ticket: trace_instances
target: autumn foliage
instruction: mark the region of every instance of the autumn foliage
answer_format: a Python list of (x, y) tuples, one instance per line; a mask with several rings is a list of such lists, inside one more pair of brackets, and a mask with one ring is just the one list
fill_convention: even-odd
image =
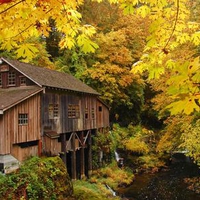
[[(193, 123), (185, 115), (192, 117), (200, 113), (200, 58), (199, 54), (200, 36), (200, 26), (198, 17), (199, 9), (199, 1), (185, 0), (120, 0), (98, 1), (80, 0), (64, 0), (60, 1), (48, 0), (23, 0), (19, 1), (1, 0), (0, 13), (1, 24), (0, 47), (2, 51), (11, 52), (12, 56), (18, 59), (22, 59), (28, 62), (32, 61), (53, 68), (57, 63), (57, 69), (61, 71), (70, 72), (90, 85), (101, 93), (102, 97), (111, 108), (111, 115), (128, 122), (135, 123), (139, 122), (142, 110), (151, 108), (155, 116), (165, 121), (165, 130), (160, 134), (157, 151), (170, 150), (179, 146), (180, 138), (187, 140), (182, 124), (187, 121)], [(58, 46), (59, 58), (51, 57), (55, 64), (49, 63), (48, 54), (42, 46), (41, 41), (47, 41), (55, 33), (59, 35)], [(152, 99), (144, 97), (144, 92), (148, 90), (149, 84), (151, 89), (155, 94)], [(186, 130), (196, 133), (199, 126), (194, 125)], [(191, 148), (186, 141), (184, 147)], [(50, 25), (53, 20), (54, 26)], [(134, 140), (130, 140), (131, 145)]]

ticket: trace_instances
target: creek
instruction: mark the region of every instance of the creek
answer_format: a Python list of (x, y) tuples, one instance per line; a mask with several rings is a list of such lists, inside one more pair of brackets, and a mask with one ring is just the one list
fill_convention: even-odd
[(197, 194), (187, 188), (188, 186), (184, 181), (185, 178), (197, 177), (200, 175), (200, 171), (198, 167), (189, 159), (183, 155), (175, 157), (169, 167), (160, 171), (156, 173), (148, 173), (150, 174), (145, 173), (136, 175), (136, 177), (132, 185), (126, 188), (122, 188), (118, 191), (120, 195), (125, 197), (130, 200), (200, 200), (200, 194)]

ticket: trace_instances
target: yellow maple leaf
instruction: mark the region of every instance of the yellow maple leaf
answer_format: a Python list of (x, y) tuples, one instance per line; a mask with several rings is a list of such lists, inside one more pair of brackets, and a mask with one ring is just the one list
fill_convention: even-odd
[(137, 9), (137, 13), (143, 17), (144, 19), (148, 14), (149, 16), (150, 11), (151, 11), (149, 7), (146, 5), (144, 5), (142, 6)]
[(34, 46), (35, 45), (30, 43), (27, 43), (19, 45), (17, 51), (16, 49), (16, 54), (18, 58), (27, 58), (31, 60), (32, 59), (36, 56), (36, 53), (38, 53), (38, 49)]
[(181, 99), (178, 100), (172, 103), (165, 108), (168, 109), (171, 113), (172, 115), (181, 114), (179, 113), (184, 113), (188, 115), (192, 113), (196, 110), (198, 112), (200, 111), (200, 107), (197, 105), (196, 101), (196, 97), (194, 96), (186, 96), (185, 98)]

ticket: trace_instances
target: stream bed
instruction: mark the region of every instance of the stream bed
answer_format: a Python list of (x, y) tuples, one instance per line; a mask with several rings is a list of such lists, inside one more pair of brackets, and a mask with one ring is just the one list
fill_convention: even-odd
[(175, 159), (167, 169), (164, 169), (156, 173), (148, 174), (145, 173), (137, 175), (133, 184), (126, 188), (122, 188), (118, 191), (120, 195), (125, 197), (130, 200), (200, 200), (200, 194), (197, 194), (187, 188), (188, 186), (184, 181), (185, 178), (198, 177), (200, 174), (199, 168), (190, 160), (185, 158), (183, 159)]

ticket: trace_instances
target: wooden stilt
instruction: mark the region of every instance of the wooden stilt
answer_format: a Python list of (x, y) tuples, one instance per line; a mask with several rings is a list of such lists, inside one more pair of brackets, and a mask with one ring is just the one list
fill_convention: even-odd
[(73, 134), (72, 137), (72, 151), (71, 164), (72, 168), (71, 166), (72, 171), (71, 175), (72, 173), (72, 179), (76, 180), (77, 176), (76, 178), (76, 155), (75, 140), (75, 133), (71, 133)]
[(91, 129), (88, 136), (88, 174), (89, 178), (92, 172), (92, 142), (91, 133)]
[(61, 134), (61, 157), (63, 161), (65, 164), (66, 166), (67, 164), (66, 159), (67, 161), (66, 156), (66, 134)]
[(38, 143), (38, 156), (41, 156), (42, 154), (42, 140), (39, 140)]
[(81, 178), (82, 180), (85, 176), (85, 161), (84, 148), (85, 144), (84, 143), (84, 133), (82, 130), (80, 137), (81, 142), (82, 146), (81, 144), (81, 151), (80, 149), (81, 153), (80, 159), (81, 169)]

